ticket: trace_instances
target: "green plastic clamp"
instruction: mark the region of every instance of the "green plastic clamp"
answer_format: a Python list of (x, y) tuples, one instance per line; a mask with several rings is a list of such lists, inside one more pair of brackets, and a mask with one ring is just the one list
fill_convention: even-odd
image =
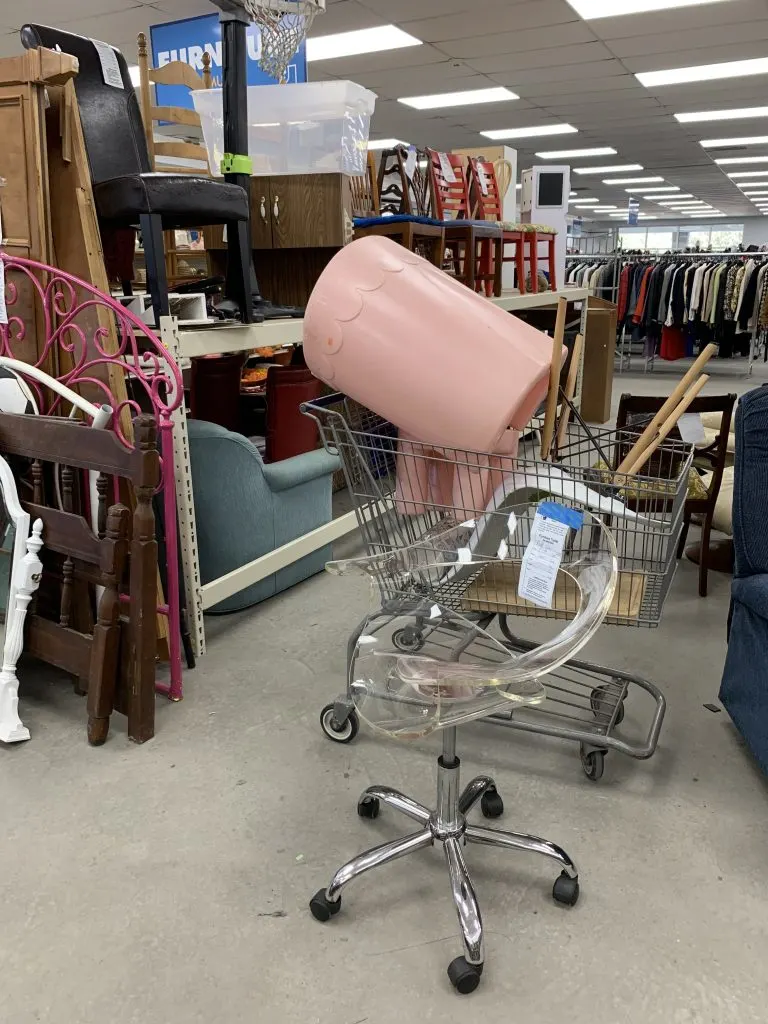
[(253, 171), (253, 164), (251, 158), (247, 156), (231, 154), (224, 154), (220, 166), (222, 174), (244, 174), (251, 175)]

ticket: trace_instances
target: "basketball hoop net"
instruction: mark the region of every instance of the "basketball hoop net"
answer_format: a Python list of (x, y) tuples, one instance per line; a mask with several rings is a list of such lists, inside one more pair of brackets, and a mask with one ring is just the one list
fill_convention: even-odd
[(290, 60), (306, 37), (317, 14), (325, 11), (325, 0), (241, 0), (242, 5), (252, 19), (261, 28), (261, 56), (258, 64), (264, 72), (281, 82), (285, 81), (285, 75)]

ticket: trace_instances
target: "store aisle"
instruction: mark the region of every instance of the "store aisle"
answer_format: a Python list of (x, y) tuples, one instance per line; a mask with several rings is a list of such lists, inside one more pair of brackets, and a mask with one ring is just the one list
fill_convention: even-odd
[(558, 908), (549, 897), (553, 876), (546, 864), (473, 848), (467, 853), (486, 917), (488, 964), (479, 992), (464, 1000), (450, 989), (444, 967), (459, 951), (455, 918), (439, 850), (362, 880), (349, 892), (342, 915), (326, 928), (309, 918), (306, 901), (344, 857), (398, 833), (404, 823), (385, 813), (374, 823), (360, 821), (354, 808), (360, 790), (374, 781), (392, 783), (432, 803), (435, 742), (396, 745), (365, 734), (351, 747), (333, 745), (319, 732), (318, 710), (340, 687), (346, 634), (359, 612), (360, 591), (348, 580), (321, 576), (244, 616), (211, 621), (211, 652), (188, 681), (188, 699), (179, 706), (160, 705), (157, 739), (143, 747), (132, 747), (117, 729), (105, 749), (88, 749), (82, 737), (82, 703), (65, 684), (26, 686), (26, 715), (35, 739), (27, 746), (0, 750), (0, 858), (5, 866), (3, 913), (3, 1019), (14, 1024), (199, 1024), (253, 1024), (378, 1024), (423, 1020), (502, 1022), (537, 1019), (552, 1024), (667, 1024), (698, 1021), (739, 1024), (765, 1020), (768, 902), (763, 861), (768, 787), (747, 757), (727, 717), (701, 706), (716, 697), (724, 652), (729, 580), (713, 573), (709, 599), (697, 598), (694, 566), (683, 563), (658, 631), (602, 629), (588, 654), (650, 677), (665, 687), (670, 706), (660, 751), (649, 763), (630, 763), (612, 754), (599, 786), (584, 779), (574, 747), (476, 724), (462, 731), (464, 771), (493, 768), (506, 801), (508, 827), (535, 830), (567, 845), (581, 865), (583, 900), (573, 912)]

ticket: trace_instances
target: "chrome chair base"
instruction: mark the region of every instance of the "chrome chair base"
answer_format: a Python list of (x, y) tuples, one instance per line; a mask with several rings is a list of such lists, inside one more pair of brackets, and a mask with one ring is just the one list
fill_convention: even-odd
[(455, 755), (455, 729), (449, 729), (444, 737), (443, 755), (438, 759), (436, 811), (432, 811), (406, 795), (386, 786), (371, 786), (363, 793), (358, 803), (358, 814), (365, 818), (377, 818), (382, 803), (418, 822), (419, 829), (400, 839), (380, 845), (354, 858), (337, 871), (326, 889), (322, 889), (310, 900), (310, 911), (318, 921), (327, 922), (341, 910), (341, 892), (354, 879), (371, 870), (442, 842), (463, 944), (463, 955), (452, 962), (448, 969), (450, 981), (460, 993), (467, 994), (477, 989), (484, 964), (483, 928), (479, 906), (463, 855), (463, 846), (468, 843), (536, 853), (554, 860), (561, 867), (561, 873), (554, 886), (553, 897), (559, 904), (575, 906), (579, 895), (578, 875), (574, 862), (560, 847), (546, 840), (523, 834), (469, 825), (465, 816), (479, 800), (485, 817), (496, 818), (503, 812), (503, 804), (491, 776), (480, 776), (474, 779), (460, 792), (460, 761)]

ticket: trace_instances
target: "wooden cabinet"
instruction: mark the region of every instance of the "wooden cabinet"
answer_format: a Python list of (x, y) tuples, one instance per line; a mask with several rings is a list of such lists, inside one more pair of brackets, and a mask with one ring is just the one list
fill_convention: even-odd
[[(251, 235), (256, 271), (263, 294), (276, 303), (305, 305), (319, 275), (335, 253), (353, 237), (352, 196), (349, 177), (341, 174), (256, 176), (251, 179)], [(205, 230), (206, 242), (215, 270), (220, 273), (224, 271), (226, 246), (222, 227), (213, 227)]]

